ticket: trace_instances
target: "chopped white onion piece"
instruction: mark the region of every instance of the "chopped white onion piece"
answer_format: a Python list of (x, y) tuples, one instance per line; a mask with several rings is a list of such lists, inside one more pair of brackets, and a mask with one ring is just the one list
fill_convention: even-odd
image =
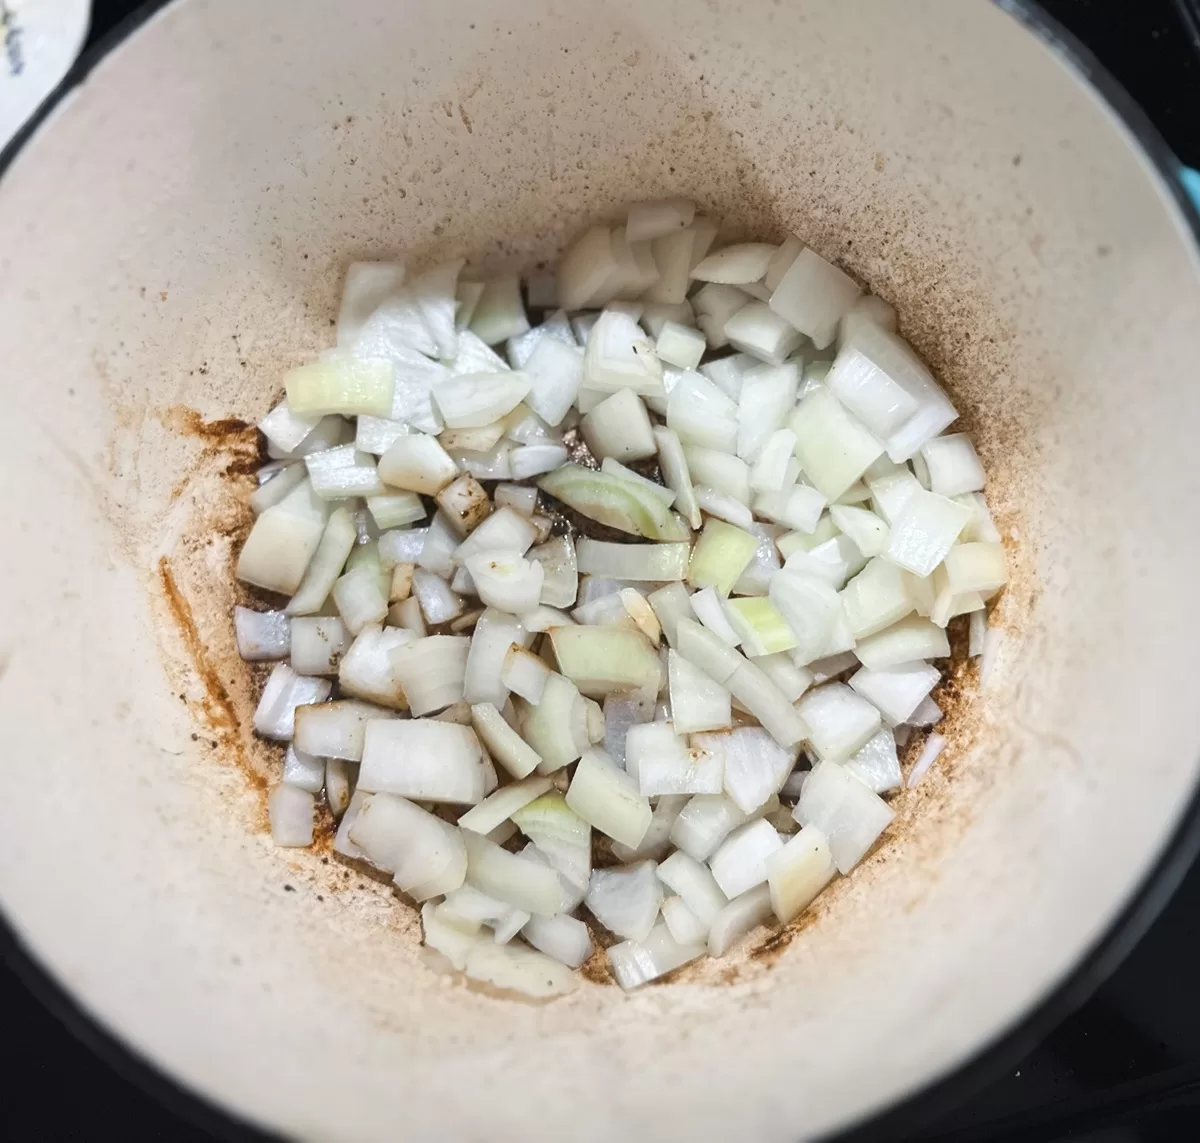
[(626, 739), (626, 769), (638, 782), (640, 791), (647, 796), (707, 793), (720, 793), (722, 786), (724, 754), (688, 744), (687, 740), (677, 735), (671, 721), (656, 722), (630, 726)]
[(433, 496), (458, 476), (458, 467), (434, 437), (419, 433), (398, 438), (380, 459), (377, 469), (381, 478), (389, 486)]
[(334, 585), (332, 595), (339, 612), (348, 630), (356, 635), (367, 625), (381, 622), (386, 618), (388, 609), (387, 591), (378, 572), (365, 565), (354, 568), (338, 579)]
[[(731, 701), (729, 691), (675, 651), (671, 649), (668, 654), (668, 672), (670, 699), (675, 729), (680, 735), (700, 731), (725, 729), (731, 726)], [(679, 792), (706, 792), (699, 789)]]
[(268, 812), (272, 838), (276, 845), (287, 847), (306, 847), (311, 845), (313, 840), (313, 816), (315, 801), (314, 794), (291, 784), (281, 784), (274, 788), (268, 798)]
[(651, 240), (652, 255), (659, 277), (644, 291), (643, 298), (646, 302), (665, 304), (678, 304), (684, 301), (691, 283), (690, 274), (697, 235), (694, 227), (674, 229)]
[(592, 871), (591, 846), (591, 827), (571, 809), (560, 791), (554, 790), (543, 794), (512, 814), (513, 821), (566, 883), (582, 897), (590, 882)]
[(393, 713), (373, 704), (352, 700), (341, 700), (333, 702), (323, 702), (297, 707), (295, 714), (294, 744), (297, 750), (307, 755), (325, 758), (336, 758), (357, 762), (361, 761), (366, 723), (371, 720), (393, 718)]
[(715, 918), (710, 930), (707, 951), (710, 956), (721, 957), (740, 940), (760, 925), (765, 924), (772, 915), (771, 893), (768, 885), (761, 884), (730, 901)]
[(699, 861), (678, 850), (658, 866), (658, 877), (666, 886), (674, 891), (690, 910), (706, 927), (710, 926), (727, 903), (727, 898), (708, 868)]
[(883, 727), (844, 763), (845, 768), (856, 776), (875, 792), (880, 794), (899, 788), (902, 784), (901, 772), (897, 754), (897, 735), (891, 728)]
[(799, 367), (793, 362), (777, 366), (761, 366), (750, 370), (744, 375), (739, 400), (737, 414), (738, 429), (737, 454), (748, 463), (754, 463), (771, 434), (783, 429), (788, 415), (795, 404), (800, 375)]
[[(591, 744), (588, 729), (587, 708), (581, 695), (573, 683), (561, 675), (547, 670), (538, 703), (525, 709), (520, 728), (524, 738), (542, 758), (539, 768), (540, 773), (552, 773), (574, 762)], [(515, 658), (519, 649), (514, 647), (510, 652), (509, 662)], [(538, 658), (537, 663), (546, 666)], [(514, 693), (521, 693), (514, 687)]]
[(577, 343), (565, 310), (557, 309), (543, 320), (542, 324), (507, 340), (506, 349), (511, 367), (518, 369), (525, 369), (542, 340), (554, 340), (567, 347), (577, 348)]
[(484, 550), (468, 557), (465, 562), (481, 599), (487, 606), (511, 613), (529, 612), (538, 605), (544, 576), (544, 569), (540, 563), (527, 560), (515, 550)]
[(973, 658), (982, 655), (984, 650), (987, 632), (987, 614), (983, 609), (971, 613), (969, 624), (968, 655)]
[(885, 559), (875, 557), (847, 585), (841, 596), (846, 617), (855, 637), (861, 639), (880, 631), (908, 615), (915, 608), (909, 581), (901, 569)]
[(394, 627), (367, 625), (359, 633), (343, 656), (338, 667), (338, 682), (343, 694), (371, 701), (395, 709), (404, 709), (407, 703), (402, 686), (395, 675), (391, 661), (391, 652), (414, 639), (411, 632)]
[(707, 256), (692, 269), (691, 276), (694, 280), (740, 285), (757, 282), (764, 276), (776, 251), (776, 247), (768, 243), (747, 242), (729, 246)]
[(646, 940), (657, 920), (662, 900), (662, 885), (657, 876), (657, 865), (652, 861), (643, 861), (633, 865), (594, 870), (584, 902), (601, 924), (617, 935), (635, 941)]
[(560, 912), (561, 894), (558, 876), (553, 869), (508, 852), (486, 838), (469, 830), (459, 831), (465, 842), (467, 858), (466, 881), (491, 897), (531, 914), (552, 916)]
[(539, 951), (571, 968), (578, 968), (592, 955), (593, 947), (587, 926), (575, 918), (559, 914), (553, 917), (532, 917), (521, 930), (521, 935)]
[(788, 356), (799, 347), (802, 337), (789, 323), (772, 311), (765, 302), (754, 300), (740, 308), (724, 323), (723, 332), (729, 344), (740, 351), (745, 352), (773, 365), (781, 365)]
[(258, 516), (239, 554), (236, 572), (237, 578), (270, 591), (291, 595), (299, 588), (308, 565), (318, 548), (324, 532), (329, 509), (327, 504), (314, 495), (310, 483), (306, 478), (278, 503), (266, 509)]
[(828, 838), (819, 828), (810, 825), (803, 828), (780, 849), (766, 860), (771, 906), (778, 920), (785, 924), (801, 913), (829, 883), (837, 873)]
[(860, 296), (861, 290), (851, 278), (812, 250), (802, 249), (781, 277), (770, 299), (771, 310), (813, 341), (818, 349), (824, 349), (834, 342), (839, 321)]
[(613, 975), (624, 990), (629, 991), (664, 975), (704, 955), (707, 947), (702, 943), (684, 945), (675, 940), (665, 922), (659, 922), (644, 942), (625, 941), (608, 948), (606, 952)]
[(706, 348), (706, 342), (703, 334), (699, 331), (671, 320), (666, 320), (657, 334), (655, 349), (659, 359), (682, 370), (694, 370), (699, 363)]
[(418, 717), (441, 710), (463, 699), (465, 673), (470, 641), (469, 637), (434, 635), (412, 641), (392, 651), (391, 660), (394, 674), (403, 687), (413, 715)]
[(495, 706), (490, 703), (478, 703), (471, 707), (472, 725), (486, 749), (514, 778), (523, 779), (535, 770), (542, 760), (535, 750), (527, 744), (505, 720)]
[(751, 471), (750, 480), (752, 489), (760, 493), (779, 493), (785, 490), (789, 462), (792, 458), (797, 439), (795, 433), (785, 427), (770, 433), (761, 446)]
[(272, 671), (264, 688), (254, 715), (254, 729), (264, 737), (280, 741), (290, 741), (294, 735), (295, 712), (299, 706), (324, 702), (331, 692), (331, 683), (325, 679), (300, 676), (286, 663), (278, 663)]
[(558, 300), (564, 309), (570, 311), (582, 309), (601, 291), (615, 267), (612, 252), (611, 232), (607, 226), (599, 225), (590, 228), (565, 252), (557, 267)]
[(412, 583), (412, 590), (417, 599), (426, 623), (436, 626), (447, 623), (461, 615), (464, 609), (462, 599), (454, 593), (442, 578), (421, 568), (413, 572)]
[(945, 631), (930, 621), (916, 616), (910, 616), (859, 642), (854, 651), (865, 667), (880, 671), (921, 659), (947, 658), (950, 653), (949, 642)]
[(822, 761), (816, 765), (805, 782), (793, 816), (803, 826), (815, 825), (827, 838), (835, 862), (840, 873), (846, 874), (862, 859), (893, 819), (894, 813), (886, 803), (855, 775), (836, 762)]
[(919, 576), (929, 576), (945, 558), (972, 514), (969, 509), (943, 496), (918, 488), (913, 490), (892, 525), (886, 559)]
[(744, 814), (751, 814), (766, 804), (774, 793), (779, 791), (795, 763), (796, 750), (782, 748), (762, 727), (742, 726), (730, 731), (692, 735), (693, 748), (705, 750), (716, 756), (724, 773), (724, 792)]
[[(283, 500), (307, 478), (307, 468), (301, 463), (285, 463), (283, 468), (260, 479), (260, 485), (249, 497), (249, 506), (256, 517)], [(260, 476), (266, 469), (260, 471)]]
[(237, 605), (234, 612), (235, 631), (239, 655), (244, 661), (267, 661), (287, 658), (290, 652), (291, 634), (289, 620), (283, 611), (258, 612)]
[(464, 814), (458, 821), (459, 828), (481, 834), (488, 834), (521, 809), (550, 789), (552, 781), (546, 777), (537, 776), (511, 783), (501, 788)]
[(670, 840), (681, 851), (697, 861), (706, 861), (733, 829), (747, 821), (746, 814), (730, 799), (723, 795), (698, 795), (691, 798), (679, 813), (670, 829)]
[(509, 363), (491, 348), (471, 330), (460, 328), (457, 335), (458, 339), (457, 349), (450, 367), (451, 374), (455, 376), (472, 373), (489, 373), (504, 372), (510, 368)]
[(553, 674), (543, 661), (519, 645), (511, 644), (506, 652), (501, 669), (501, 681), (504, 687), (533, 705), (537, 705), (541, 703), (547, 683)]
[[(468, 952), (483, 939), (479, 933), (479, 924), (461, 917), (451, 906), (449, 900), (440, 904), (428, 901), (423, 904), (421, 910), (424, 944), (445, 958), (454, 969), (461, 971), (465, 966)], [(450, 897), (462, 891), (456, 889)]]
[(468, 328), (487, 345), (495, 345), (525, 332), (530, 328), (521, 298), (519, 277), (512, 275), (491, 280), (486, 283), (476, 305)]
[(583, 352), (573, 345), (566, 345), (557, 338), (547, 336), (540, 340), (525, 364), (525, 375), (529, 381), (530, 387), (525, 399), (530, 408), (546, 423), (553, 426), (561, 424), (577, 397), (582, 380), (584, 357)]
[(654, 433), (660, 466), (665, 484), (675, 493), (677, 507), (692, 527), (699, 528), (701, 521), (700, 512), (695, 497), (684, 449), (677, 433), (670, 429), (655, 428)]
[[(283, 784), (296, 787), (314, 795), (320, 792), (324, 786), (325, 772), (325, 764), (324, 760), (297, 749), (294, 743), (288, 745), (285, 755), (282, 776)], [(321, 709), (317, 706), (298, 708), (302, 710)]]
[(340, 357), (336, 359), (318, 362), (292, 369), (284, 377), (288, 407), (294, 415), (308, 419), (334, 414), (352, 416), (363, 414), (386, 417), (391, 413), (393, 401), (394, 371), (390, 361), (374, 357)]
[(457, 306), (456, 291), (458, 275), (464, 263), (464, 259), (455, 259), (427, 269), (410, 283), (409, 288), (420, 311), (423, 319), (437, 346), (437, 356), (447, 360), (454, 358), (458, 349), (458, 338), (455, 319)]
[(667, 425), (684, 443), (731, 453), (735, 451), (738, 431), (737, 418), (737, 405), (716, 385), (699, 373), (687, 371), (680, 374), (667, 399)]
[(887, 549), (890, 535), (888, 525), (870, 510), (839, 504), (830, 507), (831, 518), (837, 527), (850, 538), (863, 555), (870, 558), (880, 555)]
[(663, 919), (673, 939), (682, 944), (702, 944), (706, 942), (709, 928), (684, 902), (680, 896), (670, 896), (663, 902), (662, 911)]
[(404, 798), (385, 793), (377, 793), (365, 801), (349, 829), (349, 838), (374, 865), (393, 873), (397, 887), (419, 901), (451, 892), (462, 885), (467, 869), (467, 858), (462, 831)]
[(421, 801), (475, 804), (484, 798), (484, 774), (482, 750), (473, 729), (455, 723), (426, 719), (371, 721), (366, 724), (362, 763), (359, 775), (359, 788), (371, 792), (386, 792)]
[(478, 373), (455, 376), (441, 383), (434, 391), (434, 397), (446, 425), (452, 428), (469, 428), (489, 425), (503, 417), (524, 400), (531, 388), (531, 379), (523, 372), (509, 371), (501, 373)]
[(947, 744), (946, 738), (937, 732), (930, 734), (911, 770), (906, 784), (909, 789), (915, 787), (944, 750)]
[(907, 722), (921, 702), (940, 681), (940, 671), (924, 662), (908, 662), (883, 670), (860, 669), (850, 680), (850, 685), (855, 691), (875, 705), (891, 725)]
[(278, 404), (260, 421), (258, 426), (271, 445), (285, 456), (294, 455), (316, 428), (321, 417), (299, 417), (293, 413), (285, 399)]
[(656, 449), (652, 426), (644, 404), (632, 389), (622, 389), (600, 402), (583, 418), (580, 428), (591, 452), (596, 458), (612, 457), (619, 461), (644, 459), (655, 455)]
[(883, 453), (883, 444), (849, 414), (828, 389), (822, 387), (811, 390), (799, 404), (788, 425), (797, 437), (795, 452), (805, 475), (828, 500), (834, 501), (849, 489), (864, 473), (872, 462)]
[(721, 844), (709, 862), (715, 880), (722, 891), (728, 898), (732, 899), (768, 880), (764, 862), (768, 857), (782, 848), (783, 843), (776, 830), (766, 821), (759, 819), (739, 827)]
[(844, 684), (835, 682), (810, 690), (797, 704), (797, 710), (808, 726), (811, 745), (822, 759), (842, 763), (869, 741), (880, 728), (881, 721), (880, 712), (868, 701)]
[(589, 336), (584, 361), (584, 388), (600, 392), (611, 393), (627, 388), (639, 394), (654, 395), (663, 393), (662, 367), (652, 346), (634, 319), (626, 313), (607, 308), (600, 316)]
[(966, 434), (959, 433), (936, 437), (924, 443), (918, 455), (924, 460), (929, 474), (931, 491), (951, 498), (983, 489), (985, 482), (985, 475), (973, 444)]
[(394, 492), (389, 494), (367, 498), (367, 508), (376, 526), (383, 531), (403, 527), (426, 518), (427, 510), (417, 495), (411, 492)]
[(641, 795), (633, 778), (622, 770), (602, 751), (592, 748), (583, 754), (567, 792), (567, 803), (583, 820), (615, 840), (635, 848), (642, 840), (650, 824), (652, 812), (647, 798)]
[(405, 264), (398, 262), (356, 262), (349, 265), (346, 273), (340, 310), (337, 322), (337, 345), (348, 346), (354, 343), (362, 326), (375, 310), (391, 295), (402, 287), (405, 276)]
[(785, 619), (795, 638), (794, 660), (798, 665), (811, 662), (824, 656), (841, 608), (837, 592), (828, 582), (817, 577), (785, 567), (772, 578), (769, 587), (769, 598)]

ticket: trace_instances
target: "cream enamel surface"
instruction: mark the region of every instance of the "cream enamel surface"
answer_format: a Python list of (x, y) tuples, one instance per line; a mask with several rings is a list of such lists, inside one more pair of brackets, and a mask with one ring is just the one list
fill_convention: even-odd
[[(502, 1137), (807, 1138), (862, 1117), (947, 1071), (1022, 1016), (1098, 938), (1157, 856), (1195, 787), (1199, 733), (1190, 696), (1162, 680), (1188, 677), (1200, 619), (1177, 604), (1191, 588), (1194, 540), (1173, 526), (1173, 505), (1200, 495), (1192, 438), (1200, 397), (1188, 380), (1200, 351), (1200, 282), (1181, 218), (1121, 127), (1047, 50), (989, 3), (930, 0), (769, 4), (607, 3), (576, 10), (538, 1), (349, 4), (334, 22), (317, 0), (185, 0), (168, 8), (108, 58), (42, 128), (0, 183), (0, 338), (6, 415), (0, 422), (1, 525), (9, 543), (0, 598), (0, 707), (9, 795), (0, 806), (0, 904), (36, 956), (106, 1025), (189, 1087), (258, 1122), (298, 1137), (350, 1139)], [(281, 373), (330, 341), (342, 268), (354, 257), (467, 254), (476, 270), (531, 267), (586, 221), (639, 197), (688, 194), (742, 237), (800, 235), (897, 306), (905, 333), (943, 376), (981, 450), (1017, 573), (999, 614), (1010, 632), (989, 693), (956, 717), (946, 758), (898, 803), (899, 819), (874, 857), (841, 884), (776, 959), (714, 961), (633, 996), (590, 983), (565, 1002), (537, 1008), (475, 993), (422, 967), (417, 919), (378, 884), (269, 842), (254, 776), (275, 773), (276, 755), (247, 732), (254, 682), (234, 656), (228, 564), (247, 483), (220, 476), (231, 452), (181, 431), (189, 416), (259, 418), (278, 396)], [(190, 646), (166, 601), (162, 561), (198, 632)], [(535, 1100), (513, 1099), (512, 1076), (554, 1076)]]

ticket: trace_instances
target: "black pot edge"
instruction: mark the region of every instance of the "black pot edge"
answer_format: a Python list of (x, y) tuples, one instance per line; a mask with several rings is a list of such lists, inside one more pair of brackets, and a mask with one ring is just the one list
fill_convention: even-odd
[[(1019, 1061), (1092, 994), (1134, 948), (1172, 896), (1200, 850), (1200, 792), (1198, 788), (1155, 865), (1111, 927), (1061, 983), (1037, 1007), (996, 1040), (942, 1078), (865, 1121), (830, 1138), (830, 1143), (869, 1143), (905, 1139), (960, 1104)], [(126, 1080), (150, 1095), (165, 1108), (213, 1136), (242, 1143), (270, 1143), (274, 1138), (193, 1092), (112, 1033), (40, 965), (32, 951), (26, 948), (7, 917), (0, 911), (0, 955), (31, 992), (84, 1044)], [(1065, 60), (1104, 100), (1135, 138), (1175, 198), (1200, 248), (1200, 213), (1183, 184), (1184, 168), (1145, 113), (1088, 49), (1034, 0), (991, 0)], [(99, 62), (171, 1), (149, 0), (79, 57), (64, 78), (0, 153), (0, 177), (65, 96), (81, 84)]]

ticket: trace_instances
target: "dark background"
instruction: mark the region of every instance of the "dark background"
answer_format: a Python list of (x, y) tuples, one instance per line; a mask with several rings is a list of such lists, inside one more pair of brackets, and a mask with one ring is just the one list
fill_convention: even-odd
[[(1099, 991), (1025, 1059), (947, 1115), (910, 1137), (928, 1143), (1077, 1140), (1083, 1143), (1164, 1143), (1200, 1138), (1200, 870), (1198, 865), (1138, 949)], [(0, 1089), (4, 1110), (0, 1136), (10, 1139), (90, 1140), (109, 1133), (131, 1142), (203, 1143), (220, 1120), (153, 1079), (154, 1098), (126, 1078), (146, 1084), (146, 1076), (93, 1031), (87, 1046), (25, 987), (30, 974), (0, 966), (0, 1018), (7, 1034), (0, 1040)], [(1178, 156), (1200, 168), (1200, 21), (1190, 14), (1199, 6), (1186, 0), (1045, 0), (1044, 7), (1086, 43), (1146, 111)], [(94, 43), (138, 5), (130, 0), (96, 0), (89, 43)], [(35, 990), (54, 1007), (62, 1002), (34, 979)]]

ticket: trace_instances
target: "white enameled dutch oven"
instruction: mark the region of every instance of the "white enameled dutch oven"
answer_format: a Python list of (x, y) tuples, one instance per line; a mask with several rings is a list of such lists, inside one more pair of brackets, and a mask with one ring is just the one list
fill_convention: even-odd
[[(1, 906), (16, 944), (103, 1033), (229, 1117), (304, 1139), (805, 1139), (848, 1128), (970, 1069), (989, 1045), (1014, 1051), (1092, 985), (1152, 915), (1191, 850), (1200, 742), (1193, 681), (1200, 615), (1190, 603), (1200, 547), (1185, 514), (1199, 500), (1200, 292), (1194, 225), (1173, 162), (1140, 114), (1028, 5), (967, 0), (606, 0), (584, 6), (547, 0), (255, 0), (179, 0), (146, 16), (68, 78), (68, 91), (9, 149), (0, 190), (0, 568)], [(898, 804), (898, 819), (872, 857), (782, 937), (630, 995), (597, 983), (544, 1007), (485, 996), (421, 965), (417, 919), (382, 886), (315, 850), (276, 850), (264, 829), (263, 785), (278, 759), (250, 730), (254, 681), (235, 655), (230, 560), (246, 527), (254, 422), (278, 396), (282, 371), (328, 344), (344, 265), (362, 257), (466, 254), (473, 269), (531, 268), (586, 222), (637, 198), (690, 196), (739, 235), (779, 238), (793, 230), (898, 308), (904, 333), (941, 376), (980, 447), (1014, 575), (997, 615), (1005, 635), (989, 687), (952, 710), (945, 760)]]

